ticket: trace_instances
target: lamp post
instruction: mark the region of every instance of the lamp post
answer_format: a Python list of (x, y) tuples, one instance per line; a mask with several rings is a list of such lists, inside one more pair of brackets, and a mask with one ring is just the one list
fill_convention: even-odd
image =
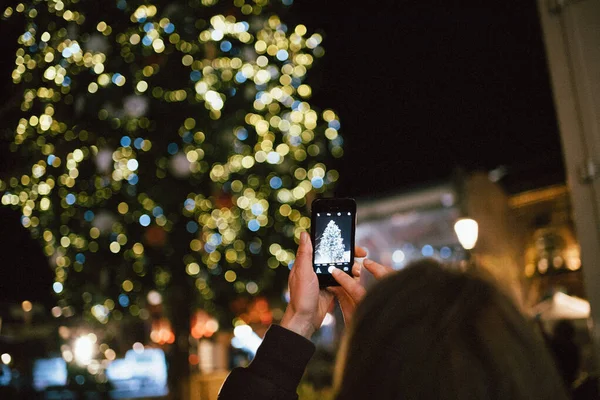
[(471, 266), (471, 260), (472, 256), (471, 251), (475, 246), (478, 238), (478, 223), (474, 219), (468, 218), (463, 218), (455, 222), (454, 228), (455, 231), (461, 246), (465, 249), (467, 266)]

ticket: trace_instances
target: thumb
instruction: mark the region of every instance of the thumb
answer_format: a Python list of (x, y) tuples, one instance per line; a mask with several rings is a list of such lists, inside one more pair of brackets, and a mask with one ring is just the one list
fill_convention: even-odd
[(294, 262), (294, 268), (298, 268), (300, 270), (312, 270), (312, 260), (313, 250), (312, 245), (309, 234), (306, 232), (302, 232), (300, 236), (300, 241), (296, 256), (296, 260)]

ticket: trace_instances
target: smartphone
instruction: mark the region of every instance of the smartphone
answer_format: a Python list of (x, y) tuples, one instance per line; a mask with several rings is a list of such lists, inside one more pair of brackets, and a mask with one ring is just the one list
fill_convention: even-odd
[(321, 198), (313, 201), (311, 205), (311, 236), (313, 247), (313, 268), (318, 277), (320, 287), (339, 286), (331, 274), (332, 268), (338, 268), (351, 275), (354, 258), (356, 213), (356, 203), (354, 199), (348, 198)]

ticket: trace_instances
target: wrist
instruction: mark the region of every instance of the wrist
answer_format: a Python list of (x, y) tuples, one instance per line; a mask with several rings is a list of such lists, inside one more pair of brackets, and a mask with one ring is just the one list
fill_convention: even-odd
[(306, 316), (301, 315), (295, 312), (288, 307), (280, 323), (280, 326), (296, 333), (306, 338), (306, 339), (310, 339), (315, 331), (315, 329), (309, 318)]

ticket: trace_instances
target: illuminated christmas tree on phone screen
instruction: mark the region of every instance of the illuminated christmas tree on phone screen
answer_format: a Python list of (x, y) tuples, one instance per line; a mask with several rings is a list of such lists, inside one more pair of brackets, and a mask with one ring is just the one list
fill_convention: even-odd
[(345, 247), (343, 243), (342, 233), (335, 221), (331, 220), (327, 225), (321, 237), (316, 250), (318, 254), (317, 263), (328, 263), (344, 262)]

